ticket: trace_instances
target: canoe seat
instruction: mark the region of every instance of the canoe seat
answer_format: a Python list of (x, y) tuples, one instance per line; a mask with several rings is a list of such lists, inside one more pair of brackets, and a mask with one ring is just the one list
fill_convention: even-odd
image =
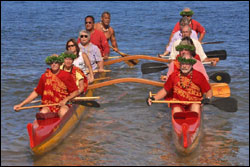
[(175, 113), (173, 117), (174, 117), (175, 121), (179, 124), (181, 124), (185, 123), (189, 125), (194, 124), (197, 120), (199, 115), (197, 114), (199, 113), (193, 112), (178, 112), (176, 113)]

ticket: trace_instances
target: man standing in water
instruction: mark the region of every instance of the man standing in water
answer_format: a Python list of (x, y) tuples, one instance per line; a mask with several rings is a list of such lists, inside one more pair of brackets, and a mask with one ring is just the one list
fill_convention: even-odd
[(101, 18), (101, 22), (95, 24), (94, 27), (96, 29), (103, 32), (105, 35), (107, 39), (108, 42), (110, 40), (113, 47), (113, 50), (117, 52), (118, 51), (119, 51), (115, 36), (115, 32), (113, 28), (110, 25), (110, 20), (111, 16), (109, 12), (103, 12)]

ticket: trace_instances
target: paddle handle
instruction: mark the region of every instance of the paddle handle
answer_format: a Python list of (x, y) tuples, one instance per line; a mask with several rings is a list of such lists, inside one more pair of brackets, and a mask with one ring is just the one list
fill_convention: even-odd
[(193, 103), (191, 104), (196, 103), (201, 104), (201, 101), (173, 101), (159, 100), (155, 100), (151, 102), (154, 103), (184, 103), (188, 104)]
[(41, 105), (34, 106), (22, 107), (19, 108), (15, 111), (18, 112), (20, 110), (28, 109), (35, 108), (39, 108), (53, 106), (58, 106), (59, 104), (60, 103), (55, 103), (55, 104)]
[(100, 96), (95, 96), (97, 97), (76, 97), (72, 100), (87, 100), (100, 99)]
[[(103, 70), (103, 72), (111, 72), (111, 70)], [(93, 72), (97, 73), (98, 72), (100, 71), (98, 70), (93, 70)], [(89, 73), (89, 71), (85, 71), (88, 73)]]
[[(97, 96), (93, 97), (76, 97), (73, 99), (71, 100), (89, 100), (96, 99), (100, 99), (100, 96)], [(31, 103), (37, 103), (42, 101), (40, 100), (35, 100), (33, 101), (29, 102)]]

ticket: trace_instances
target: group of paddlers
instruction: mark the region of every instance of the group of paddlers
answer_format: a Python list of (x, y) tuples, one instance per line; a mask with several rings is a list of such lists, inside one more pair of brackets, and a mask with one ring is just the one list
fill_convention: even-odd
[[(69, 101), (87, 91), (88, 83), (94, 82), (94, 71), (96, 70), (100, 72), (104, 71), (104, 65), (103, 60), (108, 59), (110, 50), (108, 42), (110, 40), (114, 51), (119, 51), (115, 36), (114, 30), (110, 25), (110, 12), (103, 12), (101, 18), (101, 22), (95, 24), (94, 16), (85, 16), (85, 30), (80, 31), (77, 40), (73, 39), (69, 39), (66, 44), (66, 51), (60, 55), (54, 54), (46, 58), (46, 62), (51, 68), (46, 70), (42, 75), (37, 86), (34, 90), (24, 101), (19, 104), (14, 106), (14, 110), (17, 110), (24, 105), (29, 103), (39, 95), (41, 95), (42, 104), (48, 104), (59, 103), (59, 106), (44, 107), (40, 109), (40, 113), (47, 113), (51, 112), (56, 113), (61, 117), (67, 112), (70, 106)], [(160, 57), (165, 56), (171, 52), (170, 57), (172, 61), (169, 65), (168, 76), (163, 76), (161, 80), (166, 81), (163, 89), (159, 91), (156, 95), (148, 98), (147, 102), (150, 106), (152, 100), (161, 99), (165, 97), (169, 99), (192, 101), (202, 100), (204, 93), (206, 98), (203, 99), (202, 103), (208, 103), (212, 96), (211, 86), (210, 88), (209, 80), (202, 62), (206, 61), (210, 61), (205, 54), (201, 45), (205, 34), (205, 30), (200, 23), (192, 19), (193, 11), (186, 7), (180, 14), (182, 18), (176, 25), (171, 35), (165, 51)], [(189, 107), (194, 111), (198, 111), (199, 104), (173, 104), (174, 112), (181, 111), (183, 107)], [(212, 61), (212, 65), (216, 65), (216, 61)], [(198, 38), (198, 32), (200, 37)]]

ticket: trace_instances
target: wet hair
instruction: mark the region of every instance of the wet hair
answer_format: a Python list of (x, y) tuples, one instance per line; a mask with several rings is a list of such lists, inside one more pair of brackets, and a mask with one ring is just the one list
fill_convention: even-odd
[(85, 17), (85, 23), (87, 18), (91, 18), (93, 21), (94, 24), (95, 22), (95, 20), (93, 16), (89, 15)]
[(76, 56), (78, 57), (79, 55), (80, 49), (78, 45), (76, 40), (73, 38), (72, 38), (68, 40), (66, 44), (66, 49), (68, 52), (68, 44), (69, 42), (73, 42), (73, 44), (74, 44), (76, 48), (77, 54)]
[(104, 17), (105, 14), (109, 15), (110, 18), (111, 16), (112, 15), (108, 12), (106, 11), (102, 13), (101, 17)]

